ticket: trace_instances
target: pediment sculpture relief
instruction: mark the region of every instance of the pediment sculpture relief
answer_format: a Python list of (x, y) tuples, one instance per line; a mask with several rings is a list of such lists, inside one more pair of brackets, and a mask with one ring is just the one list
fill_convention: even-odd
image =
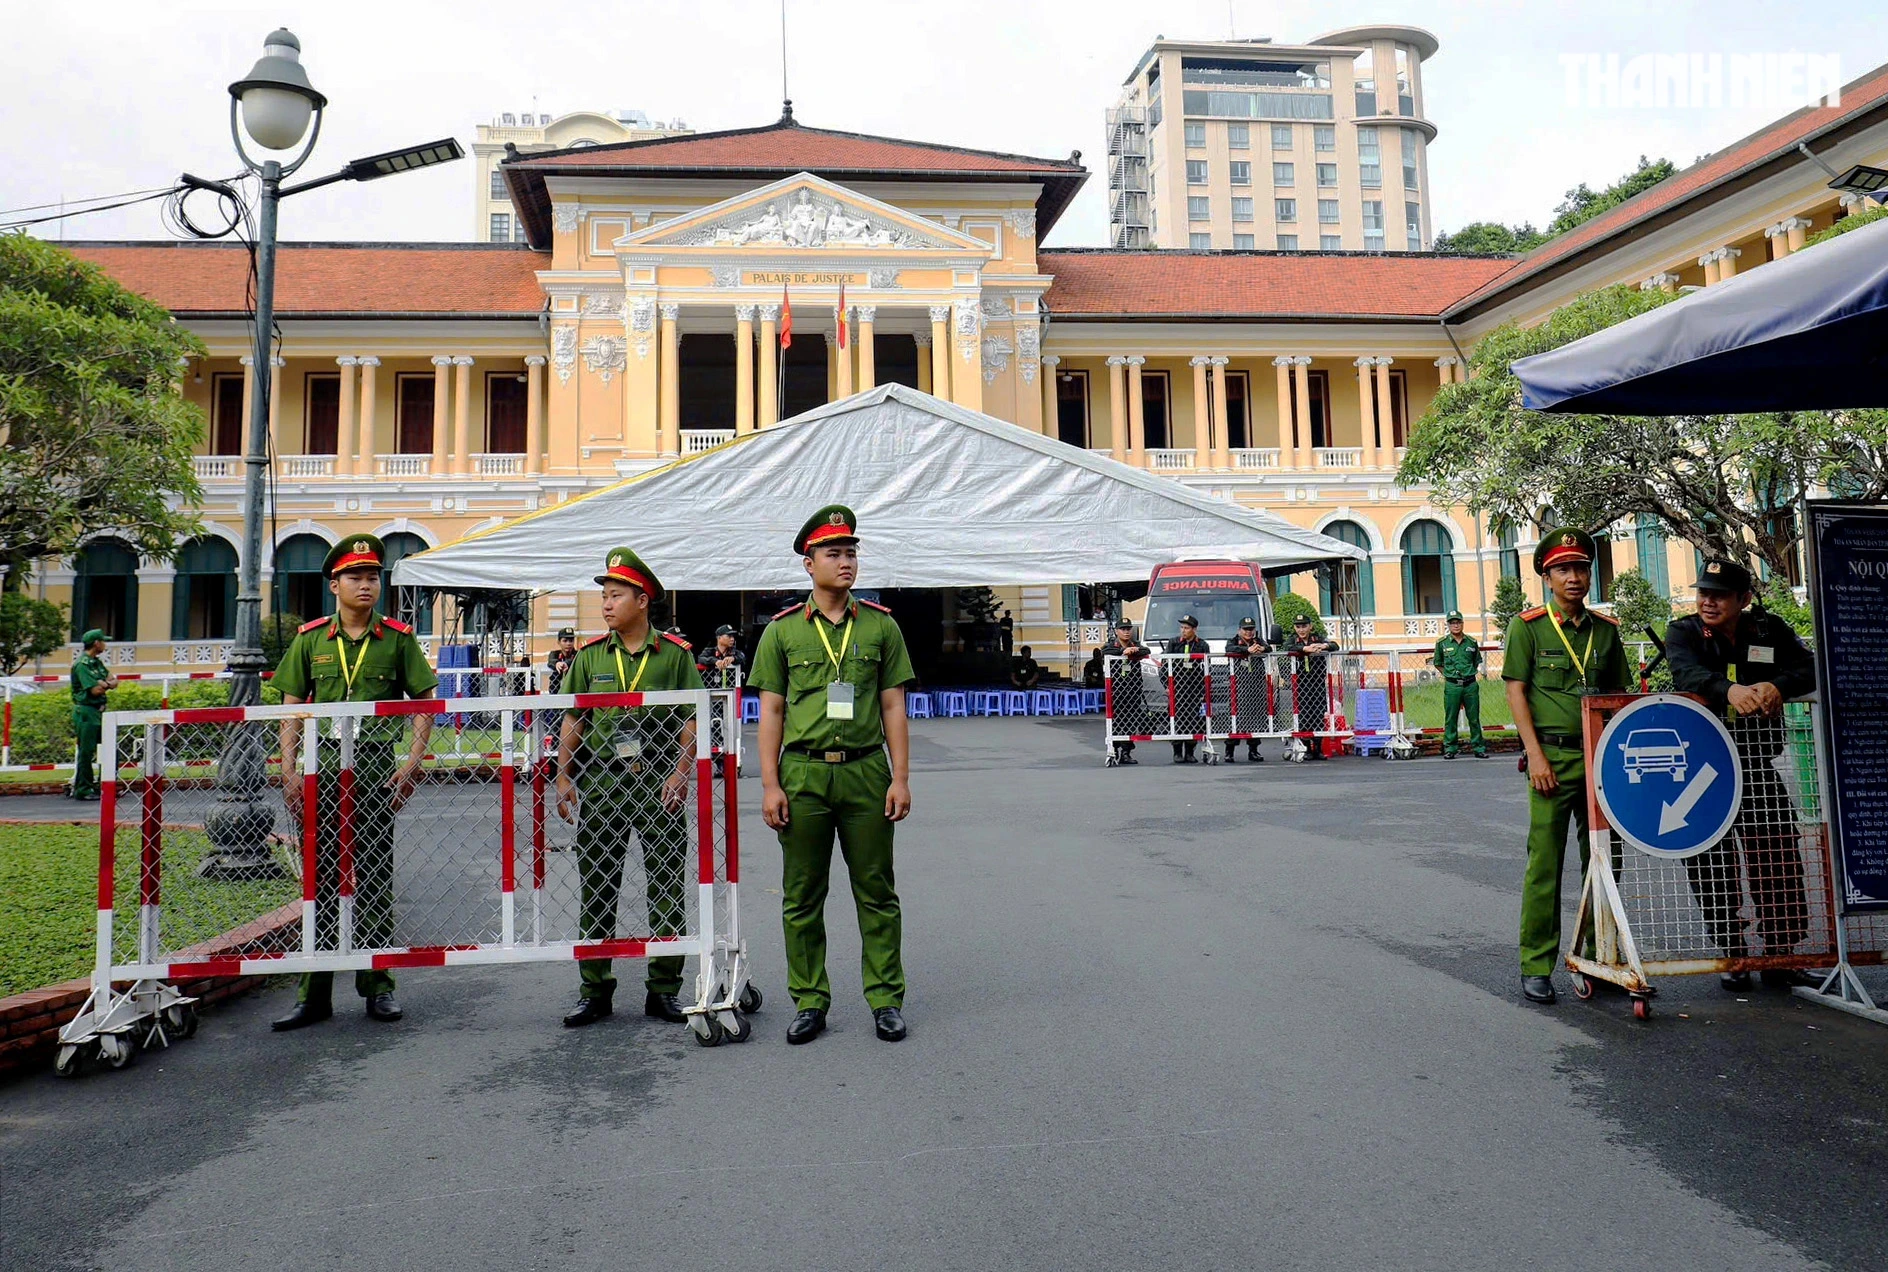
[(885, 247), (914, 248), (953, 246), (943, 240), (891, 222), (803, 188), (790, 198), (774, 200), (757, 209), (748, 209), (721, 221), (684, 231), (664, 241), (677, 246), (723, 246), (778, 245), (800, 248), (845, 247), (881, 248)]

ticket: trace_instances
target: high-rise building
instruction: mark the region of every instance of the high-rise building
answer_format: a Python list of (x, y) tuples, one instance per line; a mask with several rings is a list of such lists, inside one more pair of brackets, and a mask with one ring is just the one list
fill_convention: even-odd
[(535, 111), (503, 112), (488, 124), (479, 124), (473, 150), (475, 161), (475, 210), (474, 239), (487, 242), (524, 242), (525, 234), (498, 169), (509, 147), (520, 153), (534, 153), (683, 135), (693, 132), (679, 119), (669, 122), (651, 120), (644, 111), (624, 108), (611, 114), (582, 110), (555, 117)]
[(1111, 240), (1112, 246), (1212, 249), (1421, 251), (1432, 241), (1426, 149), (1438, 131), (1425, 117), (1420, 65), (1439, 48), (1435, 36), (1416, 27), (1374, 25), (1337, 30), (1302, 45), (1275, 44), (1268, 39), (1213, 41), (1155, 40), (1134, 67), (1115, 106), (1106, 113)]

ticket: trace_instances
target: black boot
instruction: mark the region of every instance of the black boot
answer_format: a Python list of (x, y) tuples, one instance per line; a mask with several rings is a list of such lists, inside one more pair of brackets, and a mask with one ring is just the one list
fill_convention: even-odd
[(686, 1023), (688, 1016), (680, 1009), (676, 994), (650, 992), (646, 994), (643, 1012), (645, 1016), (667, 1021), (671, 1023)]
[(302, 1028), (328, 1020), (332, 1014), (331, 1002), (298, 1001), (292, 1011), (270, 1023), (272, 1031), (283, 1032)]
[(607, 995), (595, 995), (580, 999), (574, 1008), (563, 1017), (562, 1022), (565, 1027), (583, 1027), (614, 1014), (611, 997)]

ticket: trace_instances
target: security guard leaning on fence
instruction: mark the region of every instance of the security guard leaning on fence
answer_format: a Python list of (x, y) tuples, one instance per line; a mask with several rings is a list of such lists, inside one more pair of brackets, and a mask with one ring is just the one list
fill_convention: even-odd
[(1520, 955), (1523, 995), (1532, 1002), (1552, 1003), (1556, 996), (1551, 976), (1560, 952), (1561, 879), (1569, 822), (1577, 826), (1583, 872), (1587, 861), (1588, 819), (1581, 698), (1587, 694), (1626, 693), (1631, 673), (1615, 621), (1585, 608), (1596, 544), (1590, 535), (1578, 529), (1554, 529), (1543, 536), (1534, 553), (1534, 565), (1551, 596), (1549, 604), (1524, 611), (1512, 622), (1506, 637), (1503, 673), (1513, 720), (1523, 742), (1530, 789), (1530, 819), (1520, 929)]
[[(1110, 694), (1112, 703), (1113, 731), (1116, 735), (1134, 735), (1151, 731), (1151, 725), (1147, 718), (1144, 683), (1140, 663), (1150, 651), (1134, 639), (1133, 623), (1125, 617), (1116, 622), (1113, 636), (1101, 651), (1104, 657), (1120, 659), (1113, 667)], [(1134, 742), (1128, 740), (1114, 742), (1114, 757), (1118, 765), (1139, 765), (1134, 756)]]
[(102, 736), (102, 716), (108, 692), (117, 686), (118, 680), (103, 661), (108, 636), (101, 630), (93, 627), (81, 637), (82, 652), (74, 662), (70, 675), (70, 689), (72, 700), (72, 721), (76, 736), (77, 749), (74, 778), (68, 794), (75, 800), (94, 801), (100, 798), (99, 776), (96, 771), (97, 751)]
[[(1250, 616), (1243, 618), (1227, 650), (1231, 663), (1230, 679), (1242, 732), (1264, 731), (1252, 728), (1264, 715), (1265, 668), (1263, 659), (1273, 646), (1259, 635), (1256, 620)], [(1247, 738), (1247, 759), (1256, 764), (1264, 761), (1258, 738)], [(1227, 762), (1234, 762), (1236, 741), (1229, 738), (1225, 743), (1224, 757)], [(1282, 637), (1275, 627), (1271, 635), (1282, 643)]]
[[(1177, 732), (1205, 731), (1203, 711), (1206, 685), (1205, 665), (1188, 661), (1169, 661), (1162, 664), (1163, 673), (1170, 676), (1173, 685)], [(1179, 620), (1180, 636), (1167, 644), (1166, 653), (1187, 655), (1211, 653), (1209, 644), (1198, 635), (1198, 620), (1193, 614), (1185, 614)], [(1173, 741), (1173, 762), (1177, 764), (1197, 763), (1196, 740)]]
[[(432, 697), (438, 681), (410, 627), (373, 612), (382, 590), (383, 543), (374, 535), (356, 535), (335, 545), (324, 560), (323, 573), (336, 600), (336, 615), (305, 624), (286, 650), (272, 680), (286, 704), (380, 701)], [(396, 767), (396, 745), (405, 723), (397, 718), (357, 720), (353, 756), (354, 947), (387, 947), (393, 942), (393, 846), (395, 815), (411, 793), (432, 731), (431, 716), (414, 716), (407, 758)], [(317, 800), (317, 949), (328, 951), (338, 948), (340, 745), (329, 726), (321, 730)], [(332, 972), (305, 973), (294, 1010), (271, 1023), (278, 1032), (322, 1022), (331, 1016)], [(393, 997), (394, 977), (385, 970), (356, 971), (355, 989), (366, 1001), (366, 1015), (382, 1023), (399, 1020), (403, 1014)], [(280, 732), (284, 797), (293, 815), (303, 815), (302, 785), (293, 779), (302, 735), (301, 721), (284, 720)]]
[(1445, 721), (1442, 753), (1444, 758), (1454, 758), (1458, 753), (1458, 713), (1466, 713), (1471, 747), (1476, 758), (1485, 758), (1488, 752), (1481, 724), (1479, 681), (1482, 654), (1477, 643), (1464, 634), (1464, 619), (1461, 611), (1451, 611), (1447, 616), (1448, 633), (1437, 641), (1431, 663), (1443, 676)]
[[(578, 819), (577, 849), (581, 882), (581, 935), (586, 941), (612, 938), (631, 835), (641, 844), (650, 935), (676, 936), (686, 922), (687, 797), (696, 759), (696, 714), (688, 707), (567, 710), (560, 729), (557, 798), (559, 816)], [(618, 546), (607, 554), (605, 572), (594, 579), (602, 589), (602, 613), (608, 632), (582, 645), (564, 681), (564, 692), (575, 694), (703, 690), (703, 682), (688, 642), (651, 628), (648, 608), (664, 594), (657, 575), (630, 548)], [(609, 959), (591, 959), (580, 962), (580, 999), (562, 1019), (566, 1027), (582, 1027), (612, 1014), (616, 982)], [(682, 987), (684, 958), (664, 955), (646, 960), (644, 1015), (678, 1024), (687, 1020), (676, 999)]]
[[(1713, 709), (1725, 714), (1743, 772), (1742, 802), (1733, 831), (1744, 856), (1741, 865), (1730, 836), (1685, 862), (1691, 887), (1716, 942), (1728, 958), (1749, 956), (1741, 912), (1744, 885), (1747, 881), (1766, 955), (1786, 954), (1809, 934), (1803, 859), (1796, 833), (1796, 812), (1773, 762), (1784, 748), (1783, 702), (1815, 690), (1814, 657), (1787, 622), (1763, 609), (1749, 610), (1753, 583), (1748, 569), (1735, 562), (1715, 558), (1704, 563), (1697, 582), (1698, 613), (1676, 619), (1667, 627), (1665, 649), (1676, 690), (1700, 695)], [(1778, 988), (1817, 981), (1799, 972), (1771, 969), (1761, 973), (1764, 984)], [(1735, 993), (1750, 988), (1750, 973), (1736, 970), (1721, 976), (1722, 987)]]
[(810, 1043), (823, 1030), (832, 995), (826, 969), (825, 906), (835, 834), (848, 867), (860, 930), (864, 989), (879, 1039), (896, 1042), (908, 1033), (901, 1011), (906, 986), (902, 960), (902, 920), (893, 867), (894, 825), (911, 811), (908, 777), (909, 738), (904, 686), (915, 678), (901, 631), (888, 610), (850, 595), (859, 567), (855, 516), (841, 505), (821, 508), (804, 524), (794, 542), (813, 585), (807, 601), (777, 614), (765, 630), (755, 653), (750, 683), (761, 692), (759, 735), (764, 819), (778, 834), (783, 853), (782, 910), (789, 984), (798, 1012), (786, 1035), (790, 1044)]

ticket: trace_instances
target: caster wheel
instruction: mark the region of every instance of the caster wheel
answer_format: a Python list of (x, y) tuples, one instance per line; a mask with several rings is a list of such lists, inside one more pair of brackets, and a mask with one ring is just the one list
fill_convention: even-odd
[(163, 1015), (164, 1028), (167, 1036), (172, 1039), (186, 1039), (194, 1036), (198, 1027), (198, 1014), (194, 1004), (178, 1004), (165, 1008)]
[(727, 1039), (727, 1033), (713, 1016), (703, 1015), (696, 1019), (705, 1022), (706, 1031), (699, 1025), (691, 1025), (691, 1033), (698, 1046), (709, 1048), (718, 1046)]
[(1582, 974), (1572, 974), (1571, 980), (1576, 998), (1584, 1001), (1592, 999), (1596, 991), (1596, 987), (1594, 981)]
[(1110, 755), (1105, 758), (1104, 767), (1109, 768), (1117, 767), (1118, 761), (1114, 755)]
[(1642, 1021), (1648, 1020), (1651, 1016), (1652, 1012), (1650, 1000), (1642, 997), (1634, 997), (1632, 1004), (1632, 1008), (1635, 1019)]
[(752, 1033), (752, 1023), (740, 1011), (730, 1011), (722, 1015), (725, 1036), (724, 1041), (731, 1043), (743, 1043), (749, 1039)]
[(104, 1062), (113, 1070), (122, 1070), (134, 1062), (139, 1048), (137, 1042), (128, 1034), (107, 1034), (100, 1037), (100, 1055)]
[(79, 1076), (84, 1067), (83, 1044), (61, 1044), (55, 1054), (53, 1068), (56, 1076), (69, 1079)]
[(745, 1014), (757, 1013), (762, 1007), (764, 1000), (763, 994), (757, 985), (749, 982), (743, 989), (739, 997), (738, 1004), (739, 1010)]

